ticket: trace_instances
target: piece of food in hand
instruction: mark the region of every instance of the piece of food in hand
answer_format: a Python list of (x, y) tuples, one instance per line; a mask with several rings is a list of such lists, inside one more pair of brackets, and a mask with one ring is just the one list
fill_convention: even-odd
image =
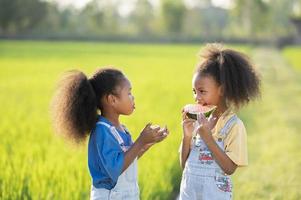
[(154, 124), (156, 125), (152, 124), (150, 127), (151, 129), (155, 129), (159, 127), (161, 126)]
[(204, 114), (206, 118), (208, 118), (214, 110), (215, 108), (215, 106), (203, 106), (199, 104), (189, 104), (184, 106), (184, 110), (186, 113), (187, 117), (192, 119), (197, 120), (197, 115), (201, 113), (203, 113)]
[[(160, 127), (159, 132), (164, 131), (163, 133), (164, 135), (167, 135), (167, 131), (165, 127), (163, 128), (158, 125), (152, 125), (150, 126), (151, 129), (156, 129), (157, 128)], [(164, 131), (165, 130), (165, 131)]]

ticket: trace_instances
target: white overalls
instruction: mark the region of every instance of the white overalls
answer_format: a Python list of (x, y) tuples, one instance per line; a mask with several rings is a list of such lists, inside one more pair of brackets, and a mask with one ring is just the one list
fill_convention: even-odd
[[(137, 175), (137, 157), (133, 162), (118, 178), (117, 183), (113, 189), (109, 190), (108, 190), (104, 188), (96, 188), (92, 185), (90, 200), (139, 200), (139, 189)], [(110, 124), (103, 122), (98, 122), (98, 124), (100, 124), (104, 125), (109, 128), (114, 137), (116, 138), (120, 145), (123, 151), (126, 152), (130, 146), (125, 146), (122, 138), (119, 134), (115, 127), (110, 125)]]
[[(232, 185), (230, 177), (226, 175), (214, 159), (210, 151), (205, 143), (198, 134), (193, 138), (190, 153), (185, 165), (184, 171), (183, 172), (180, 190), (179, 200), (219, 200), (232, 199)], [(227, 135), (237, 120), (238, 119), (236, 115), (233, 115), (226, 123), (224, 127), (220, 130), (219, 136), (220, 136), (216, 142), (220, 148), (224, 151), (224, 139)]]

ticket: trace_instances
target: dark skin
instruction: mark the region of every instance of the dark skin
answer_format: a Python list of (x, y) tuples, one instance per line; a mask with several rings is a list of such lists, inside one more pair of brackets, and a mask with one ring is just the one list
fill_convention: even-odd
[[(215, 105), (217, 108), (213, 114), (213, 117), (207, 120), (203, 114), (199, 114), (198, 121), (200, 125), (197, 129), (197, 133), (199, 134), (206, 144), (211, 152), (213, 156), (216, 161), (226, 174), (230, 175), (234, 173), (237, 167), (237, 165), (228, 157), (226, 153), (219, 148), (214, 139), (211, 131), (214, 127), (221, 114), (225, 112), (227, 108), (222, 96), (222, 90), (221, 86), (216, 83), (212, 77), (205, 76), (195, 75), (193, 79), (193, 90), (195, 94), (195, 98), (197, 103), (203, 105)], [(190, 152), (190, 143), (192, 138), (193, 126), (194, 120), (187, 118), (186, 113), (182, 110), (182, 114), (183, 122), (182, 120), (183, 130), (183, 136), (181, 146), (182, 148), (180, 156), (180, 163), (183, 170), (186, 162)]]
[[(212, 125), (210, 124), (211, 122), (207, 120), (205, 116), (202, 113), (199, 117), (199, 121), (201, 125), (197, 128), (197, 131), (207, 145), (210, 150), (212, 153), (216, 161), (226, 174), (230, 175), (234, 173), (237, 167), (237, 166), (227, 155), (217, 144), (212, 136), (211, 127)], [(214, 124), (215, 125), (216, 121)]]
[[(212, 154), (216, 161), (226, 174), (230, 175), (234, 173), (237, 167), (237, 165), (229, 158), (225, 152), (221, 150), (219, 146), (216, 143), (212, 135), (211, 129), (213, 128), (210, 128), (216, 124), (217, 118), (213, 121), (207, 121), (206, 117), (202, 114), (201, 113), (200, 120), (202, 121), (200, 126), (197, 128), (197, 132), (202, 138), (212, 153)], [(183, 167), (184, 170), (185, 164), (189, 155), (191, 146), (190, 147), (190, 142), (192, 138), (192, 134), (184, 134), (188, 132), (186, 131), (191, 131), (191, 129), (189, 128), (183, 128), (184, 135), (182, 139), (182, 149), (180, 157), (180, 162), (182, 169)], [(189, 124), (193, 124), (194, 120), (185, 118), (183, 121), (183, 126), (193, 126)], [(185, 115), (185, 113), (182, 114)]]
[[(125, 131), (119, 120), (120, 114), (127, 115), (131, 114), (135, 108), (134, 99), (130, 92), (131, 88), (127, 78), (123, 86), (122, 84), (117, 90), (118, 95), (114, 95), (112, 94), (106, 95), (101, 98), (101, 104), (103, 105), (102, 114), (105, 118), (109, 120), (116, 128), (120, 130)], [(149, 122), (142, 131), (137, 139), (129, 149), (125, 152), (124, 159), (123, 167), (121, 168), (123, 173), (129, 166), (137, 157), (140, 158), (150, 147), (166, 138), (168, 134), (167, 128), (161, 129), (160, 127), (152, 128)]]

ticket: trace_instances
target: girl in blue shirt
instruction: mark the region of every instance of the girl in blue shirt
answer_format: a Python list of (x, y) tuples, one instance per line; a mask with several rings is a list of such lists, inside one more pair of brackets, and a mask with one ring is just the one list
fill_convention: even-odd
[(86, 137), (89, 136), (88, 151), (88, 165), (92, 180), (91, 199), (111, 200), (128, 199), (139, 199), (139, 190), (137, 178), (137, 159), (145, 153), (152, 145), (165, 139), (168, 134), (167, 128), (153, 127), (148, 123), (140, 134), (137, 140), (133, 142), (130, 134), (126, 127), (119, 122), (119, 115), (129, 115), (134, 111), (135, 107), (134, 98), (131, 92), (131, 83), (122, 72), (116, 69), (108, 68), (103, 68), (96, 71), (92, 77), (87, 78), (85, 74), (79, 71), (72, 71), (66, 74), (60, 83), (53, 100), (52, 109), (54, 126), (57, 132), (62, 133), (70, 139), (79, 143), (85, 141)]

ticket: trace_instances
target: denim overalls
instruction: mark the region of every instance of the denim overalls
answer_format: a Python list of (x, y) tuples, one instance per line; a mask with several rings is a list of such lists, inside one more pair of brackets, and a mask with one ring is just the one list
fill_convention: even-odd
[[(232, 185), (230, 177), (226, 175), (214, 159), (210, 151), (205, 143), (197, 133), (192, 141), (190, 154), (186, 162), (182, 177), (181, 185), (180, 190), (179, 200), (217, 200), (232, 199)], [(226, 123), (220, 131), (218, 140), (216, 142), (220, 148), (224, 151), (224, 139), (238, 119), (236, 115), (233, 115)]]
[[(133, 162), (118, 178), (117, 183), (113, 189), (109, 190), (108, 190), (104, 188), (95, 188), (92, 184), (91, 195), (90, 200), (139, 200), (139, 189), (137, 175), (137, 157)], [(123, 151), (126, 152), (130, 146), (125, 146), (122, 138), (119, 134), (115, 127), (110, 125), (110, 124), (103, 122), (98, 122), (98, 124), (100, 124), (104, 125), (109, 128), (114, 137), (116, 138), (120, 145)]]

